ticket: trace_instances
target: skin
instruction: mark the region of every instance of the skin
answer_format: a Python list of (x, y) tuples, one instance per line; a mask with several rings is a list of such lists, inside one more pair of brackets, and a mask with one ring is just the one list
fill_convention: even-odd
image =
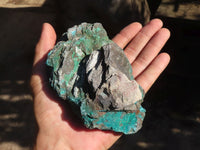
[[(73, 150), (85, 149), (86, 150), (105, 150), (112, 146), (122, 134), (110, 131), (90, 130), (83, 127), (76, 117), (73, 114), (70, 107), (62, 102), (50, 88), (46, 76), (45, 64), (47, 53), (54, 47), (56, 40), (56, 34), (52, 26), (44, 22), (40, 39), (36, 47), (33, 68), (33, 73), (31, 79), (31, 86), (34, 98), (34, 110), (39, 129), (36, 141), (35, 150)], [(165, 28), (162, 28), (163, 24), (161, 20), (155, 19), (146, 24), (143, 28), (142, 25), (138, 23), (133, 23), (124, 28), (121, 32), (114, 37), (113, 41), (119, 45), (124, 51), (133, 68), (133, 75), (138, 83), (142, 86), (146, 93), (169, 63), (171, 57), (166, 53), (159, 53), (162, 48), (170, 36), (169, 30)]]

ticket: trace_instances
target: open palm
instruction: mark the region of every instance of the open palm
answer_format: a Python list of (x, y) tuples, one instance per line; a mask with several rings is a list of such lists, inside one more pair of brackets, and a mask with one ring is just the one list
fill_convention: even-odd
[[(47, 77), (45, 64), (47, 53), (53, 48), (56, 41), (56, 34), (53, 28), (50, 24), (46, 23), (43, 26), (41, 37), (36, 47), (35, 56), (33, 67), (33, 74), (31, 78), (31, 85), (34, 97), (34, 106), (35, 114), (39, 129), (35, 149), (40, 150), (62, 149), (63, 150), (73, 149), (77, 150), (81, 149), (88, 150), (98, 150), (108, 149), (121, 135), (121, 133), (115, 133), (111, 131), (90, 130), (85, 128), (73, 114), (70, 107), (66, 103), (59, 99), (49, 86)], [(133, 68), (133, 75), (138, 83), (142, 86), (146, 93), (160, 74), (166, 67), (170, 59), (169, 55), (165, 53), (158, 54), (170, 36), (170, 32), (166, 29), (162, 27), (162, 22), (158, 19), (154, 19), (145, 26), (143, 27), (138, 23), (133, 23), (125, 28), (113, 38), (113, 41), (119, 45), (123, 49)]]

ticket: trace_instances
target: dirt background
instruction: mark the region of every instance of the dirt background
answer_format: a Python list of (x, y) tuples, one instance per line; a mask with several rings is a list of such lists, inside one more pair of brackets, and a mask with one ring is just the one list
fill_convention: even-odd
[[(158, 17), (164, 21), (164, 26), (170, 29), (172, 35), (169, 41), (163, 50), (169, 53), (172, 58), (171, 63), (147, 94), (143, 105), (147, 110), (147, 114), (142, 129), (136, 134), (121, 137), (111, 149), (112, 150), (174, 150), (200, 150), (200, 116), (199, 79), (200, 75), (199, 66), (200, 34), (200, 0), (165, 0), (159, 5), (153, 1), (149, 0), (152, 13), (153, 18)], [(111, 17), (110, 21), (107, 17), (104, 10), (101, 14), (101, 6), (95, 10), (85, 6), (86, 1), (78, 3), (78, 0), (73, 0), (73, 2), (66, 3), (61, 0), (0, 0), (0, 150), (30, 150), (34, 144), (37, 131), (37, 126), (34, 118), (32, 97), (30, 93), (29, 84), (29, 80), (31, 73), (31, 69), (35, 46), (38, 40), (43, 22), (49, 22), (55, 27), (58, 37), (69, 27), (80, 22), (87, 20), (88, 18), (94, 22), (98, 21), (102, 22), (109, 32), (110, 37), (130, 22), (137, 21), (145, 22), (145, 18), (134, 18), (124, 17), (123, 13), (119, 13), (116, 20)], [(124, 19), (122, 23), (118, 23), (122, 17)], [(107, 22), (98, 18), (106, 18)], [(123, 6), (122, 12), (127, 9)], [(99, 6), (98, 2), (94, 7)], [(81, 15), (76, 12), (80, 11)], [(100, 10), (96, 14), (96, 10)]]

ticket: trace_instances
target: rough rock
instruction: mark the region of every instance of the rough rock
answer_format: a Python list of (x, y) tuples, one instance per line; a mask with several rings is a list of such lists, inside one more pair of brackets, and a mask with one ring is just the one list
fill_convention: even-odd
[(145, 109), (141, 106), (144, 96), (144, 91), (134, 79), (132, 73), (132, 68), (122, 49), (108, 38), (107, 34), (100, 23), (91, 24), (87, 23), (82, 23), (81, 25), (72, 27), (62, 36), (61, 41), (56, 44), (52, 51), (48, 54), (47, 65), (50, 69), (50, 75), (49, 80), (51, 85), (62, 99), (69, 101), (74, 109), (75, 113), (79, 115), (86, 127), (91, 129), (96, 128), (103, 130), (112, 130), (116, 132), (122, 132), (126, 134), (136, 133), (141, 128), (145, 113)]

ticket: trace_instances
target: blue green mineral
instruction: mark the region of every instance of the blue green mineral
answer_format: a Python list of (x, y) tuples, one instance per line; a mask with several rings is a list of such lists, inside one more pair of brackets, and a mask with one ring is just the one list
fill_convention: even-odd
[(49, 53), (46, 63), (49, 68), (50, 72), (49, 82), (52, 87), (58, 94), (61, 98), (70, 102), (72, 106), (75, 106), (79, 109), (74, 109), (75, 113), (79, 114), (85, 126), (90, 129), (97, 128), (103, 130), (112, 130), (116, 132), (122, 132), (125, 134), (131, 134), (136, 132), (141, 128), (145, 113), (145, 109), (141, 106), (144, 96), (144, 91), (134, 79), (132, 73), (132, 68), (122, 49), (109, 39), (106, 32), (100, 23), (88, 24), (90, 23), (83, 23), (68, 29), (68, 32), (64, 33), (61, 39), (56, 45)]

